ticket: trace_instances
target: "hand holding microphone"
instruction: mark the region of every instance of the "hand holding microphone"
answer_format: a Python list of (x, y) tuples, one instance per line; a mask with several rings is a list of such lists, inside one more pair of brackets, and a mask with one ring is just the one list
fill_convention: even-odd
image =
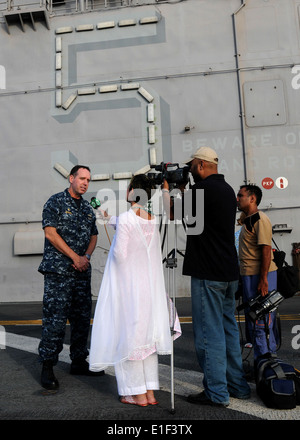
[(97, 220), (102, 220), (107, 236), (109, 242), (111, 245), (111, 241), (108, 233), (106, 228), (106, 224), (105, 223), (109, 221), (111, 217), (111, 216), (108, 215), (106, 211), (99, 209), (101, 205), (101, 203), (96, 197), (92, 197), (90, 203), (92, 207), (96, 210), (96, 216)]
[(109, 221), (109, 220), (111, 216), (108, 215), (107, 212), (101, 209), (99, 209), (101, 205), (101, 203), (96, 197), (92, 197), (90, 203), (92, 207), (96, 210), (96, 218), (99, 219), (107, 221)]

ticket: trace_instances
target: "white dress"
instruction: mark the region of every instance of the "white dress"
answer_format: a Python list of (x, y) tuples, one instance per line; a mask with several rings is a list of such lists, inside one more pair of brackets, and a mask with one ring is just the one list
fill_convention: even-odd
[[(120, 215), (117, 220), (116, 229), (108, 257), (95, 310), (91, 339), (91, 344), (89, 357), (90, 371), (97, 371), (102, 370), (109, 366), (128, 360), (144, 359), (155, 351), (159, 354), (170, 354), (172, 349), (172, 338), (170, 329), (169, 302), (165, 288), (159, 232), (155, 217), (150, 221), (137, 216), (132, 209)], [(177, 316), (175, 339), (181, 334), (179, 321)]]

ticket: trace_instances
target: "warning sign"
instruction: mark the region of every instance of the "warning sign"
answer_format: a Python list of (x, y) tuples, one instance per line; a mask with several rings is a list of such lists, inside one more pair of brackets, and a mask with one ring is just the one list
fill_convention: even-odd
[(280, 189), (285, 189), (288, 185), (288, 180), (284, 177), (278, 177), (276, 180), (276, 186)]
[(272, 178), (267, 177), (262, 180), (262, 185), (264, 189), (269, 189), (273, 188), (274, 184), (274, 182)]

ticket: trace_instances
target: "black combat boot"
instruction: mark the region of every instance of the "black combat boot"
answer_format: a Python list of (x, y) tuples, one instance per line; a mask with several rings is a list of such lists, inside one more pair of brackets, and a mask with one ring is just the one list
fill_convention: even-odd
[(44, 388), (48, 390), (57, 390), (59, 386), (58, 380), (56, 378), (53, 371), (53, 362), (48, 360), (43, 362), (43, 364), (41, 376), (41, 383)]
[(93, 372), (89, 370), (89, 364), (86, 360), (85, 358), (79, 358), (72, 361), (70, 370), (70, 374), (77, 375), (96, 376), (102, 376), (106, 373), (103, 371)]

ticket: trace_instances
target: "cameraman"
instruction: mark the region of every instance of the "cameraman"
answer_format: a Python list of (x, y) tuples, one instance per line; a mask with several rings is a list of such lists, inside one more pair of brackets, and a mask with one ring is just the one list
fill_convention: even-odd
[[(246, 216), (243, 221), (243, 225), (239, 237), (239, 249), (240, 269), (243, 285), (243, 302), (247, 303), (259, 295), (265, 296), (271, 291), (277, 289), (277, 267), (272, 258), (272, 225), (267, 215), (257, 209), (262, 199), (262, 190), (256, 185), (249, 184), (247, 185), (242, 185), (237, 195), (238, 209), (243, 212)], [(254, 358), (269, 353), (276, 353), (277, 342), (276, 341), (276, 330), (275, 326), (276, 312), (269, 313), (264, 319), (258, 320), (254, 325), (249, 316), (245, 308), (245, 315), (247, 331), (254, 346)]]
[[(238, 270), (238, 263), (234, 237), (236, 210), (236, 199), (233, 189), (225, 180), (223, 175), (218, 173), (218, 157), (215, 151), (208, 147), (200, 147), (188, 161), (195, 184), (183, 196), (183, 207), (189, 191), (193, 191), (188, 200), (193, 200), (193, 209), (197, 191), (204, 190), (204, 225), (202, 233), (193, 233), (193, 228), (189, 226), (187, 220), (187, 241), (182, 273), (191, 277), (192, 315), (196, 354), (201, 368), (204, 374), (204, 392), (188, 396), (188, 401), (192, 403), (224, 407), (229, 405), (229, 395), (238, 398), (248, 398), (250, 394), (250, 389), (244, 377), (239, 340), (239, 333), (235, 317), (235, 293), (237, 289), (239, 275)], [(171, 206), (167, 213), (173, 220), (174, 204), (168, 192), (169, 186), (168, 181), (163, 182), (163, 199), (165, 207)]]

